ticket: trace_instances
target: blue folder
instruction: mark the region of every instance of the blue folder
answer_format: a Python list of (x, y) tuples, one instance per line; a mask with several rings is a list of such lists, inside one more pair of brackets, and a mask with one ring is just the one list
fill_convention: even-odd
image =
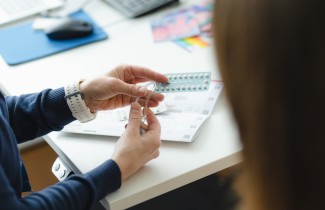
[(10, 65), (15, 65), (23, 63), (37, 59), (74, 48), (80, 46), (90, 43), (106, 39), (108, 37), (105, 31), (103, 31), (84, 11), (80, 11), (71, 15), (71, 17), (80, 19), (88, 21), (94, 25), (94, 32), (90, 35), (86, 37), (78, 38), (67, 40), (52, 40), (47, 37), (44, 32), (40, 30), (36, 30), (32, 29), (32, 22), (19, 25), (0, 30), (0, 53), (4, 60)]

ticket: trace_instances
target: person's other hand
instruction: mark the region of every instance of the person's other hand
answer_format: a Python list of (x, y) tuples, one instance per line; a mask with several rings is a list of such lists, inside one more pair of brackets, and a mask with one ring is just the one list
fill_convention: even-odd
[(159, 149), (161, 142), (160, 137), (161, 129), (159, 121), (153, 113), (149, 108), (146, 111), (147, 116), (148, 130), (140, 135), (140, 126), (142, 122), (142, 113), (141, 106), (137, 103), (132, 103), (131, 106), (129, 120), (128, 124), (124, 133), (117, 142), (112, 158), (119, 166), (122, 176), (122, 181), (126, 179), (136, 172), (149, 161), (159, 156)]
[[(92, 113), (102, 110), (109, 110), (122, 107), (129, 105), (136, 100), (136, 97), (139, 97), (139, 103), (143, 106), (145, 102), (145, 98), (149, 93), (146, 87), (142, 87), (135, 84), (150, 81), (154, 81), (162, 83), (168, 83), (168, 78), (164, 75), (144, 67), (135, 66), (129, 65), (121, 65), (104, 75), (90, 80), (86, 80), (80, 83), (80, 89), (84, 95), (84, 99), (86, 104)], [(153, 107), (158, 105), (160, 101), (162, 101), (164, 97), (162, 94), (154, 93), (150, 93), (150, 99), (148, 103), (148, 107)]]

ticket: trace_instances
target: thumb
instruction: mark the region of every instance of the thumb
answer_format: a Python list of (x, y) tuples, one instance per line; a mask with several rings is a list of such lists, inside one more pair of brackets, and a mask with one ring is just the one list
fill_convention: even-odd
[(119, 80), (115, 82), (119, 83), (117, 84), (116, 85), (116, 90), (117, 94), (122, 94), (134, 97), (142, 97), (148, 94), (148, 91), (146, 87), (133, 84), (129, 84), (124, 82), (125, 81)]
[(136, 103), (132, 103), (131, 105), (129, 117), (128, 124), (125, 131), (132, 132), (130, 133), (137, 132), (133, 134), (140, 134), (140, 126), (142, 122), (142, 112), (140, 104)]

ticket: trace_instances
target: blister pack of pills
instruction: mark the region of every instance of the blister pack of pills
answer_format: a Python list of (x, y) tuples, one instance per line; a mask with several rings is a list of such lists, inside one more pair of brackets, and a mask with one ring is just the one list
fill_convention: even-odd
[(164, 84), (165, 83), (156, 83), (155, 90), (153, 91), (160, 93), (182, 92), (190, 92), (205, 91), (209, 89), (209, 87), (211, 79), (211, 73), (209, 72), (193, 72), (189, 73), (179, 73), (165, 74), (168, 78), (169, 79), (168, 83)]

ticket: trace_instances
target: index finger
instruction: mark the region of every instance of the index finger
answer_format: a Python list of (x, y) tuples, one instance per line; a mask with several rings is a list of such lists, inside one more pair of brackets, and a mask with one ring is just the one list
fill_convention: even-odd
[(163, 74), (157, 72), (145, 67), (137, 66), (130, 66), (130, 70), (135, 78), (142, 78), (146, 80), (150, 80), (155, 81), (161, 83), (166, 83), (168, 82), (168, 78)]

